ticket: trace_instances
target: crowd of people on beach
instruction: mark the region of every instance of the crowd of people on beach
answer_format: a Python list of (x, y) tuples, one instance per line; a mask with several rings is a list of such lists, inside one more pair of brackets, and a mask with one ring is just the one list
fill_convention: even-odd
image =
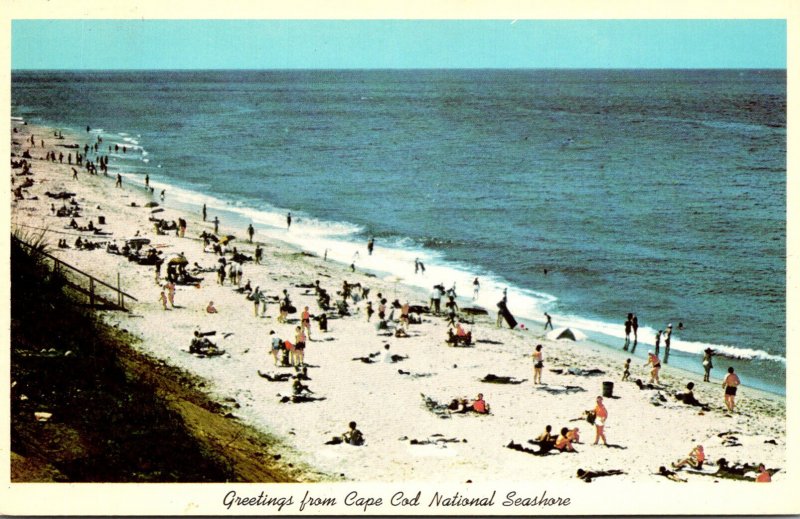
[[(413, 326), (422, 322), (423, 318), (441, 319), (448, 335), (441, 340), (448, 346), (473, 347), (475, 342), (469, 314), (460, 306), (455, 284), (446, 289), (444, 282), (433, 285), (427, 305), (388, 297), (360, 282), (343, 281), (341, 288), (322, 286), (320, 280), (282, 288), (279, 293), (268, 294), (244, 276), (246, 264), (264, 265), (263, 245), (255, 241), (256, 230), (251, 222), (244, 230), (249, 246), (255, 245), (251, 256), (237, 248), (234, 235), (221, 235), (219, 216), (213, 216), (213, 234), (204, 228), (199, 234), (202, 254), (213, 256), (213, 266), (202, 266), (195, 261), (191, 271), (189, 258), (182, 252), (166, 259), (161, 250), (145, 246), (150, 242), (142, 238), (105, 243), (106, 252), (123, 256), (136, 263), (153, 266), (158, 293), (157, 302), (165, 312), (189, 307), (176, 305), (177, 285), (201, 286), (203, 273), (214, 274), (218, 285), (239, 292), (252, 307), (255, 319), (274, 318), (275, 327), (269, 331), (266, 350), (275, 368), (293, 370), (292, 394), (284, 397), (286, 403), (303, 403), (321, 400), (304, 382), (308, 380), (306, 354), (312, 335), (328, 333), (328, 318), (344, 318), (364, 313), (362, 318), (371, 323), (375, 315), (375, 336), (387, 335), (400, 339), (412, 336)], [(552, 434), (552, 427), (548, 424), (543, 433), (530, 442), (536, 449), (511, 442), (508, 447), (538, 455), (556, 452), (576, 452), (575, 445), (580, 443), (580, 430), (576, 427), (562, 427), (557, 435)], [(660, 344), (664, 344), (663, 364), (668, 364), (672, 331), (672, 323), (656, 333), (654, 350), (648, 351), (645, 366), (649, 367), (649, 386), (662, 386), (658, 375), (661, 369)], [(60, 197), (65, 201), (60, 209), (50, 206), (53, 217), (70, 217), (68, 229), (82, 232), (103, 233), (90, 219), (86, 227), (77, 224), (81, 209), (72, 195)], [(98, 135), (94, 143), (83, 147), (84, 155), (76, 152), (75, 164), (80, 166), (86, 161), (87, 172), (108, 174), (108, 155), (98, 155), (102, 138)], [(585, 411), (587, 419), (595, 428), (594, 445), (608, 446), (605, 427), (610, 415), (602, 396), (596, 396), (593, 409)], [(491, 409), (481, 392), (474, 399), (454, 398), (446, 407), (450, 414), (491, 415)], [(223, 355), (226, 351), (211, 339), (215, 333), (194, 331), (187, 352), (207, 358)], [(672, 464), (672, 471), (659, 466), (659, 474), (674, 480), (682, 480), (675, 473), (684, 467), (702, 471), (706, 456), (702, 445), (696, 445), (687, 457)], [(177, 237), (187, 238), (188, 223), (183, 217), (171, 222), (154, 217), (152, 212), (149, 216), (155, 236), (174, 230)], [(735, 400), (741, 381), (731, 366), (722, 383), (725, 408), (729, 414), (735, 413)], [(638, 344), (639, 321), (636, 314), (629, 313), (625, 322), (625, 342), (622, 350), (634, 353)], [(536, 343), (530, 354), (533, 364), (533, 385), (543, 385), (544, 346)], [(299, 313), (288, 291), (303, 289), (303, 296), (313, 296), (320, 310), (313, 314), (308, 305), (302, 305), (298, 320), (289, 316)], [(348, 430), (338, 437), (341, 443), (357, 446), (365, 445), (364, 434), (351, 421)], [(508, 308), (507, 290), (498, 303), (497, 326), (507, 323), (510, 328), (515, 328), (515, 321)], [(693, 392), (694, 384), (690, 382), (684, 391), (675, 395), (680, 402), (709, 411), (712, 407), (698, 401)], [(605, 475), (616, 475), (622, 471), (586, 471), (579, 468), (578, 477), (586, 481)], [(708, 348), (703, 355), (704, 381), (709, 383), (714, 351)], [(208, 319), (228, 309), (209, 302), (202, 311)], [(46, 160), (63, 164), (65, 155), (46, 152)], [(756, 481), (769, 481), (770, 474), (761, 463)], [(630, 382), (631, 358), (624, 365), (622, 381)], [(27, 175), (31, 172), (31, 163), (17, 161), (15, 166)], [(477, 300), (481, 284), (477, 277), (473, 281), (472, 301)], [(376, 253), (374, 236), (367, 241), (367, 255)], [(417, 257), (414, 267), (417, 274), (425, 273), (425, 267)], [(544, 330), (553, 329), (552, 317), (546, 312)], [(292, 213), (286, 213), (286, 229), (292, 229)], [(121, 175), (116, 173), (116, 188), (123, 188)], [(87, 239), (79, 237), (75, 247), (83, 248)], [(202, 221), (208, 220), (207, 206), (202, 206)], [(66, 155), (67, 165), (73, 164), (72, 152)], [(59, 239), (59, 248), (69, 248), (65, 240)], [(267, 373), (264, 378), (290, 379)], [(36, 147), (35, 137), (30, 136), (30, 148)], [(95, 153), (94, 162), (86, 159), (91, 153)], [(148, 176), (145, 186), (152, 193)], [(38, 146), (43, 149), (46, 145), (41, 139)], [(274, 305), (274, 313), (269, 311), (269, 305)], [(312, 322), (316, 322), (316, 330), (312, 331)], [(165, 263), (166, 276), (161, 275)]]

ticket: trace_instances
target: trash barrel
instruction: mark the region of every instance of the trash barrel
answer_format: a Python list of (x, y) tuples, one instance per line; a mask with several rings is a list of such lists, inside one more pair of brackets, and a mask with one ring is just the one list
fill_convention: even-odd
[(98, 223), (99, 225), (103, 225), (107, 222), (105, 222), (105, 217), (103, 216), (98, 216)]
[(603, 397), (612, 397), (613, 393), (614, 383), (610, 381), (604, 381), (602, 384), (602, 393)]

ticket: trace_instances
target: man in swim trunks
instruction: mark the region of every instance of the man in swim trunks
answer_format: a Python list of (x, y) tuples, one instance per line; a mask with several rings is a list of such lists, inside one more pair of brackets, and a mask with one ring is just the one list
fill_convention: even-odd
[(722, 386), (725, 390), (725, 404), (729, 412), (733, 413), (735, 405), (735, 397), (738, 387), (741, 383), (739, 377), (734, 372), (734, 367), (728, 367), (728, 374), (723, 381)]

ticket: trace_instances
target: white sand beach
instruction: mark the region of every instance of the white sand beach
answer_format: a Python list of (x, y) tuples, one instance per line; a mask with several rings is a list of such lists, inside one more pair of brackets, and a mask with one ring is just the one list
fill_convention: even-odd
[[(542, 330), (496, 328), (494, 307), (467, 326), (474, 340), (472, 347), (446, 346), (447, 319), (423, 312), (421, 323), (408, 326), (408, 339), (382, 335), (376, 330), (377, 314), (367, 323), (364, 301), (349, 304), (353, 315), (336, 318), (335, 307), (329, 312), (328, 332), (321, 333), (315, 320), (305, 352), (309, 381), (303, 381), (321, 401), (282, 404), (278, 395), (292, 394), (292, 381), (271, 382), (258, 373), (293, 373), (293, 369), (275, 367), (270, 352), (270, 331), (291, 342), (303, 307), (308, 306), (312, 315), (321, 314), (313, 289), (297, 287), (318, 281), (335, 302), (344, 281), (369, 287), (369, 299), (377, 310), (377, 294), (414, 305), (428, 305), (428, 294), (344, 265), (302, 253), (256, 229), (254, 241), (264, 248), (263, 264), (243, 263), (242, 285), (248, 280), (268, 296), (279, 296), (285, 288), (297, 310), (285, 325), (277, 322), (278, 304), (270, 303), (265, 316), (254, 316), (253, 303), (227, 281), (220, 287), (213, 272), (204, 272), (198, 285), (178, 285), (174, 309), (162, 310), (153, 267), (140, 265), (100, 248), (90, 251), (74, 249), (77, 234), (97, 243), (142, 236), (166, 256), (179, 253), (203, 267), (218, 267), (218, 255), (204, 252), (200, 232), (214, 232), (213, 223), (171, 207), (168, 191), (164, 201), (135, 185), (114, 186), (115, 173), (91, 175), (82, 167), (75, 181), (69, 164), (42, 160), (46, 152), (68, 153), (54, 142), (52, 129), (14, 123), (11, 149), (16, 159), (29, 150), (32, 176), (16, 176), (20, 169), (12, 169), (13, 189), (27, 177), (34, 183), (22, 191), (23, 200), (12, 200), (11, 229), (29, 237), (44, 231), (52, 255), (115, 286), (118, 274), (123, 290), (139, 300), (125, 302), (131, 312), (101, 311), (103, 320), (138, 337), (138, 350), (196, 375), (204, 383), (200, 388), (225, 406), (235, 419), (281, 438), (283, 460), (308, 465), (307, 481), (407, 482), (467, 482), (573, 480), (578, 468), (595, 471), (621, 470), (624, 474), (596, 478), (596, 484), (634, 482), (678, 484), (656, 474), (658, 469), (686, 456), (697, 443), (705, 446), (707, 472), (713, 473), (720, 457), (732, 463), (763, 463), (776, 472), (773, 481), (787, 477), (785, 398), (742, 386), (738, 391), (736, 413), (725, 414), (721, 378), (727, 366), (723, 358), (715, 358), (711, 382), (703, 382), (701, 376), (664, 365), (658, 390), (639, 389), (633, 380), (649, 381), (649, 369), (634, 357), (629, 382), (620, 381), (626, 353), (579, 341), (544, 339)], [(538, 457), (506, 447), (512, 441), (531, 448), (527, 441), (538, 436), (549, 423), (555, 434), (564, 426), (581, 428), (575, 453), (554, 453)], [(435, 414), (425, 404), (423, 394), (445, 405), (455, 398), (473, 398), (481, 392), (490, 406), (490, 414)], [(593, 407), (605, 381), (614, 382), (613, 396), (604, 399), (609, 415), (605, 431), (609, 446), (594, 445), (595, 429), (581, 415)], [(71, 192), (81, 208), (78, 226), (91, 222), (109, 235), (98, 235), (66, 228), (71, 218), (51, 214), (63, 201), (50, 199), (46, 193)], [(189, 223), (185, 237), (155, 234), (148, 202), (156, 201), (165, 210), (154, 215), (169, 221), (183, 218)], [(226, 354), (203, 358), (187, 352), (194, 331), (217, 331), (213, 339)], [(325, 444), (348, 429), (349, 421), (356, 421), (367, 442), (363, 447)], [(747, 485), (755, 474), (736, 480), (681, 470), (678, 475), (691, 483), (715, 480), (721, 485)], [(223, 221), (219, 234), (237, 236), (231, 244), (250, 257), (256, 245), (248, 243), (246, 229), (226, 227)], [(711, 407), (707, 413), (673, 398), (690, 381), (695, 383), (695, 398)], [(533, 384), (532, 353), (537, 343), (543, 345), (544, 367), (541, 386)], [(487, 374), (526, 380), (518, 385), (480, 382)], [(571, 368), (603, 370), (597, 377), (553, 373)], [(94, 134), (68, 135), (60, 143), (85, 144)], [(386, 343), (392, 354), (408, 357), (396, 363), (384, 362)], [(374, 364), (352, 359), (377, 353)], [(66, 239), (71, 249), (57, 248), (58, 239)], [(205, 312), (211, 300), (219, 313)], [(33, 133), (36, 147), (25, 143)], [(471, 306), (471, 300), (462, 299), (460, 306)]]

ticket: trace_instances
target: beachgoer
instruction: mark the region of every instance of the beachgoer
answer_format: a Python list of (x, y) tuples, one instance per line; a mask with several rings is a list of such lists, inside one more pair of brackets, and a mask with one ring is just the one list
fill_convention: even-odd
[(543, 360), (542, 345), (540, 344), (535, 347), (535, 350), (532, 355), (534, 364), (534, 375), (533, 384), (541, 384), (541, 374), (543, 366)]
[(478, 393), (476, 400), (473, 401), (471, 405), (472, 410), (480, 414), (485, 414), (489, 413), (489, 406), (483, 398), (483, 393)]
[(257, 245), (255, 249), (254, 256), (254, 260), (255, 264), (259, 265), (262, 259), (263, 251), (263, 250), (260, 245)]
[(206, 221), (207, 215), (207, 211), (205, 202), (202, 207), (202, 215), (203, 221)]
[(604, 427), (608, 417), (608, 412), (603, 403), (603, 396), (598, 396), (596, 400), (596, 405), (594, 411), (595, 417), (596, 437), (594, 443), (596, 446), (601, 438), (603, 442), (603, 444), (607, 446), (607, 442), (604, 433)]
[(660, 343), (663, 330), (658, 330), (655, 337), (655, 354), (659, 356), (660, 350)]
[(622, 381), (627, 381), (629, 377), (630, 373), (630, 368), (631, 360), (629, 357), (624, 364), (624, 369), (622, 377)]
[(308, 340), (311, 341), (310, 333), (311, 329), (310, 324), (310, 318), (309, 307), (305, 306), (303, 311), (301, 315), (301, 325), (302, 329), (306, 332)]
[(295, 332), (294, 358), (294, 362), (296, 366), (300, 366), (304, 364), (304, 352), (306, 344), (306, 337), (303, 332), (301, 326), (297, 326)]
[(634, 347), (635, 347), (638, 341), (638, 319), (636, 315), (637, 314), (633, 314), (631, 323), (634, 336)]
[(553, 329), (552, 318), (546, 311), (544, 314), (546, 318), (546, 322), (544, 326), (544, 330), (548, 329), (548, 325), (552, 331)]
[(218, 234), (219, 232), (219, 221), (218, 217), (215, 216), (213, 223), (214, 223), (214, 234)]
[(278, 366), (280, 362), (278, 357), (281, 352), (284, 348), (284, 341), (275, 334), (274, 330), (270, 330), (269, 334), (272, 338), (271, 343), (271, 353), (273, 357), (275, 366)]
[(664, 333), (664, 345), (665, 349), (664, 362), (668, 364), (668, 360), (669, 354), (671, 341), (672, 329), (672, 325), (673, 324), (669, 323), (665, 332)]
[(548, 424), (545, 428), (545, 431), (536, 438), (535, 441), (545, 443), (552, 443), (556, 441), (556, 436), (552, 435), (551, 430), (552, 432), (552, 426)]
[(174, 302), (174, 298), (176, 289), (175, 285), (173, 281), (168, 281), (166, 285), (167, 291), (167, 295), (169, 303), (172, 308), (175, 308)]
[(371, 256), (373, 252), (374, 246), (374, 238), (370, 237), (367, 244), (368, 254)]
[(287, 220), (287, 229), (291, 228), (292, 218), (291, 212), (288, 212), (286, 222)]
[(677, 470), (685, 466), (689, 466), (697, 470), (701, 470), (705, 459), (705, 455), (703, 446), (698, 444), (695, 448), (693, 448), (688, 457), (676, 463), (672, 464), (673, 468)]
[(159, 300), (162, 304), (163, 310), (167, 310), (167, 298), (163, 290), (161, 292), (160, 290)]
[(568, 436), (569, 434), (569, 430), (567, 427), (563, 427), (560, 434), (556, 440), (554, 447), (556, 449), (563, 452), (576, 452)]
[(252, 223), (248, 225), (247, 232), (249, 237), (249, 241), (251, 244), (253, 240), (254, 230)]
[(766, 469), (764, 464), (759, 464), (758, 469), (759, 473), (756, 478), (754, 482), (761, 483), (767, 483), (771, 482), (771, 475)]
[(120, 174), (118, 173), (116, 177), (115, 187), (121, 188), (122, 186), (122, 178)]
[(350, 445), (356, 446), (360, 446), (364, 445), (365, 441), (364, 437), (361, 431), (357, 429), (357, 423), (352, 420), (349, 424), (349, 430), (345, 432), (342, 436), (342, 441)]
[(419, 259), (417, 258), (416, 257), (414, 261), (415, 267), (415, 272), (413, 273), (417, 274), (419, 271)]
[(632, 328), (632, 314), (629, 313), (624, 325), (625, 333), (625, 341), (624, 345), (623, 350), (627, 351), (630, 343), (630, 335)]
[(165, 197), (165, 189), (162, 189), (160, 195), (161, 202), (162, 201), (164, 201)]
[(681, 478), (674, 472), (669, 470), (664, 466), (660, 466), (657, 475), (663, 476), (673, 481), (680, 482), (687, 482), (687, 480)]
[(571, 443), (580, 443), (580, 432), (579, 428), (576, 427), (568, 431), (567, 436)]
[(728, 374), (723, 381), (722, 386), (725, 390), (725, 405), (729, 412), (733, 413), (735, 406), (735, 396), (737, 392), (737, 389), (741, 382), (738, 376), (734, 372), (734, 367), (728, 367)]
[(710, 373), (713, 366), (712, 359), (714, 352), (713, 348), (708, 348), (704, 350), (704, 355), (702, 363), (704, 368), (704, 381), (709, 383), (710, 379)]
[(145, 177), (145, 187), (148, 188), (149, 188), (149, 174), (146, 174)]
[(480, 285), (478, 277), (476, 277), (473, 282), (473, 300), (477, 300), (480, 290)]
[(214, 314), (218, 313), (217, 309), (214, 306), (213, 301), (210, 301), (206, 309), (206, 312), (209, 314)]
[(652, 365), (651, 374), (650, 372), (651, 377), (648, 383), (653, 383), (660, 384), (659, 377), (659, 372), (661, 365), (659, 358), (652, 351), (648, 351), (648, 361), (643, 366)]
[(371, 318), (375, 311), (370, 300), (366, 304), (366, 309), (365, 309), (367, 317), (367, 322), (369, 322)]
[(440, 312), (440, 308), (441, 298), (444, 292), (441, 284), (434, 286), (430, 296), (431, 304), (431, 311), (437, 316)]

